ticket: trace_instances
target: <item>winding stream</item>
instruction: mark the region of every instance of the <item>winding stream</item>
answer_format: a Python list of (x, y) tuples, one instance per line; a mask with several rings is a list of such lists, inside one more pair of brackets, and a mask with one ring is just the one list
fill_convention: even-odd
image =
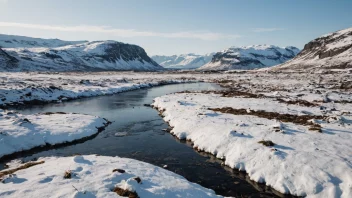
[[(163, 95), (175, 92), (187, 90), (199, 90), (220, 89), (218, 85), (206, 83), (195, 83), (193, 84), (179, 84), (169, 85), (127, 92), (114, 95), (82, 99), (61, 103), (28, 106), (24, 107), (18, 107), (16, 110), (23, 114), (31, 114), (41, 112), (55, 112), (60, 111), (82, 113), (103, 117), (112, 122), (105, 130), (93, 139), (86, 141), (82, 143), (34, 153), (23, 154), (17, 157), (25, 161), (45, 156), (66, 156), (76, 154), (95, 154), (133, 158), (159, 166), (167, 165), (169, 170), (181, 175), (190, 181), (195, 182), (207, 188), (211, 188), (218, 194), (226, 196), (247, 197), (270, 197), (277, 196), (271, 189), (261, 184), (254, 183), (249, 180), (245, 173), (236, 171), (226, 167), (221, 166), (221, 162), (210, 155), (203, 153), (197, 153), (191, 146), (190, 142), (180, 141), (162, 129), (169, 127), (158, 114), (157, 110), (144, 106), (144, 104), (151, 104), (154, 98)], [(3, 167), (6, 162), (0, 162), (0, 169)]]

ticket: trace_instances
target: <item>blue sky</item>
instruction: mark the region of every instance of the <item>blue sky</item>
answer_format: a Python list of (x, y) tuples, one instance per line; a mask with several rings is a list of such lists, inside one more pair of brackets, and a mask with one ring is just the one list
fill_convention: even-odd
[(161, 54), (166, 55), (185, 53), (197, 53), (201, 54), (218, 51), (231, 46), (238, 46), (258, 44), (271, 44), (281, 46), (291, 45), (301, 48), (309, 41), (321, 35), (341, 29), (352, 27), (352, 0), (346, 0), (333, 1), (327, 0), (298, 0), (294, 1), (272, 0), (156, 0), (25, 0), (0, 0), (0, 33), (46, 38), (58, 38), (66, 40), (115, 40), (139, 45), (146, 49), (149, 55)]

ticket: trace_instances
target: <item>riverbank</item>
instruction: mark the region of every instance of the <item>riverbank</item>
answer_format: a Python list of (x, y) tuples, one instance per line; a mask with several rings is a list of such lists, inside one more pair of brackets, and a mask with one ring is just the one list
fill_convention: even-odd
[[(38, 164), (28, 168), (24, 168), (2, 178), (2, 182), (0, 186), (0, 196), (3, 197), (103, 197), (117, 197), (117, 195), (124, 197), (144, 197), (142, 198), (154, 197), (222, 197), (216, 195), (212, 190), (204, 188), (197, 184), (189, 182), (181, 176), (164, 169), (139, 161), (125, 158), (90, 155), (82, 155), (84, 156), (64, 157), (54, 157), (40, 158)], [(0, 174), (6, 172), (2, 171)]]
[[(244, 116), (249, 116), (258, 117), (262, 119), (268, 119), (267, 123), (271, 122), (269, 118), (274, 114), (270, 113), (289, 114), (288, 119), (292, 121), (294, 116), (298, 116), (299, 113), (316, 116), (322, 116), (321, 112), (344, 114), (349, 117), (348, 111), (351, 99), (350, 88), (350, 74), (301, 74), (297, 73), (289, 74), (246, 73), (236, 74), (183, 74), (179, 73), (175, 74), (145, 73), (132, 73), (134, 72), (120, 73), (111, 73), (68, 73), (48, 74), (32, 73), (28, 74), (34, 78), (30, 80), (26, 80), (26, 75), (17, 73), (8, 75), (6, 79), (2, 76), (3, 82), (9, 82), (2, 84), (5, 90), (12, 90), (11, 86), (14, 86), (14, 92), (19, 92), (24, 85), (27, 86), (31, 83), (40, 90), (44, 90), (40, 87), (46, 87), (53, 82), (56, 86), (63, 82), (63, 86), (55, 91), (49, 87), (53, 93), (58, 93), (63, 90), (75, 89), (75, 86), (78, 87), (74, 94), (80, 94), (84, 97), (89, 97), (93, 96), (104, 95), (106, 90), (114, 89), (113, 86), (121, 90), (121, 87), (127, 86), (131, 88), (139, 83), (150, 86), (149, 82), (159, 82), (160, 86), (167, 80), (177, 82), (195, 82), (202, 81), (219, 83), (222, 86), (231, 90), (226, 92), (208, 91), (200, 98), (193, 98), (193, 94), (200, 94), (198, 93), (185, 93), (191, 96), (185, 95), (176, 106), (181, 104), (181, 109), (175, 109), (175, 114), (179, 111), (196, 106), (202, 106), (203, 110), (207, 108), (212, 108), (212, 110), (208, 109), (209, 112), (201, 112), (195, 116), (213, 117), (216, 124), (219, 118), (223, 118), (224, 114), (229, 114), (240, 117), (239, 120)], [(122, 109), (119, 113), (124, 115), (119, 119), (124, 121), (132, 119), (134, 122), (138, 122), (145, 117), (149, 117), (149, 114), (134, 113), (135, 107), (138, 108), (149, 102), (144, 101), (134, 102), (141, 99), (136, 99), (135, 95), (131, 91), (131, 97), (126, 102), (118, 101), (105, 104), (103, 97), (96, 108), (95, 105), (100, 100), (98, 96), (94, 103), (87, 103), (86, 107), (82, 107), (83, 109), (88, 106), (94, 109), (88, 108), (86, 113), (80, 109), (74, 110), (76, 105), (72, 105), (65, 110), (68, 112), (76, 111), (90, 114), (94, 112), (99, 114), (98, 116), (109, 118), (112, 112), (108, 113), (103, 116), (103, 111), (109, 112), (111, 109), (121, 105)], [(303, 180), (291, 185), (306, 185), (299, 182), (313, 182), (307, 186), (301, 189), (313, 192), (310, 196), (320, 195), (319, 193), (327, 193), (326, 189), (330, 190), (328, 196), (345, 196), (345, 192), (348, 192), (348, 184), (346, 188), (346, 180), (340, 178), (341, 174), (335, 177), (340, 180), (335, 180), (327, 175), (326, 180), (322, 179), (322, 183), (315, 183), (311, 180), (305, 181)], [(122, 130), (123, 134), (128, 136), (120, 141), (114, 137), (116, 133), (112, 131), (105, 134), (103, 138), (110, 137), (107, 139), (98, 139), (92, 144), (87, 144), (88, 150), (85, 148), (79, 153), (100, 153), (104, 155), (116, 155), (116, 148), (114, 152), (105, 150), (95, 146), (96, 145), (106, 144), (108, 142), (109, 146), (107, 150), (111, 150), (119, 142), (123, 147), (118, 148), (123, 151), (124, 144), (128, 139), (129, 133)], [(286, 124), (281, 125), (276, 121), (271, 130), (278, 133), (283, 131), (282, 136), (285, 132), (288, 137), (298, 137), (296, 133), (307, 133), (312, 131), (299, 131), (300, 127), (296, 130), (297, 125), (301, 125), (298, 123), (293, 123), (293, 132), (289, 126), (288, 131), (281, 128), (286, 126)], [(280, 147), (283, 151), (275, 147), (271, 148), (269, 141), (270, 152), (274, 157), (281, 156), (285, 158), (287, 153), (291, 154), (291, 150), (284, 147)], [(70, 99), (63, 97), (59, 100), (47, 100), (55, 103), (47, 104), (57, 111), (59, 111), (66, 106), (65, 101)], [(129, 152), (141, 152), (142, 156), (146, 156), (144, 144), (147, 142), (142, 141), (144, 145), (140, 145), (141, 140), (136, 140)], [(281, 184), (285, 187), (274, 187), (282, 192), (294, 194), (293, 187), (280, 180), (276, 183), (279, 185)], [(320, 117), (315, 117), (313, 121), (317, 121), (320, 127), (316, 127), (313, 131), (318, 133), (321, 131), (324, 135), (327, 127), (320, 123)], [(68, 152), (64, 151), (67, 149), (60, 149), (56, 155), (61, 155), (64, 153), (71, 153), (79, 147), (77, 145)], [(258, 144), (261, 140), (250, 143), (246, 148), (251, 148), (258, 149), (257, 147), (262, 145)], [(261, 123), (252, 123), (253, 127), (246, 128), (249, 132), (256, 127), (260, 131)], [(237, 137), (237, 133), (231, 133), (231, 136), (225, 138), (229, 139), (238, 138), (239, 140), (243, 139), (242, 134)], [(252, 180), (252, 174), (246, 170), (245, 161), (242, 164), (244, 168), (232, 166), (226, 163), (231, 167), (247, 171)], [(226, 102), (223, 104), (231, 104), (227, 106), (218, 105), (220, 101), (225, 102), (220, 98), (228, 98), (230, 102)], [(265, 176), (259, 176), (258, 181), (265, 182), (269, 185)], [(197, 150), (209, 152), (205, 147), (194, 146)], [(211, 141), (209, 145), (216, 148), (219, 142)], [(192, 125), (192, 129), (196, 129), (204, 122), (200, 122), (196, 125)], [(280, 145), (276, 139), (270, 139), (275, 146)], [(146, 159), (136, 154), (132, 154), (133, 158), (140, 157), (143, 162)], [(337, 131), (333, 131), (331, 135), (339, 135), (343, 133)], [(281, 162), (269, 164), (274, 167), (283, 163)], [(45, 89), (44, 93), (49, 97), (51, 93)], [(331, 154), (336, 154), (339, 158), (338, 148)], [(16, 104), (16, 102), (6, 103), (8, 108), (12, 104)], [(170, 162), (156, 163), (160, 166), (164, 165)], [(178, 137), (182, 138), (187, 136), (187, 132)], [(345, 156), (346, 161), (350, 162), (350, 156)], [(202, 102), (193, 105), (195, 99)], [(276, 106), (283, 112), (275, 112)], [(312, 111), (312, 108), (319, 107), (319, 111), (317, 110)], [(221, 190), (216, 189), (218, 193), (229, 189)], [(26, 99), (20, 97), (19, 103)], [(350, 120), (347, 116), (347, 123), (343, 123), (348, 125)], [(208, 120), (207, 124), (212, 124), (212, 120)], [(145, 133), (153, 137), (154, 133)], [(214, 139), (223, 137), (221, 135), (214, 137)], [(134, 148), (140, 148), (144, 151), (139, 151)], [(307, 193), (302, 191), (296, 191), (302, 194)], [(208, 101), (202, 100), (210, 96)], [(345, 136), (342, 141), (349, 140)], [(38, 107), (39, 112), (43, 110), (41, 107)], [(293, 108), (290, 108), (290, 105), (297, 105)], [(222, 124), (215, 129), (221, 129)], [(150, 160), (154, 165), (156, 160)], [(306, 161), (308, 165), (311, 166), (310, 161)], [(266, 112), (262, 112), (258, 113), (258, 111), (263, 111), (263, 107)], [(332, 183), (331, 185), (325, 186), (326, 183)], [(262, 135), (256, 136), (248, 134), (256, 138)], [(319, 147), (320, 152), (325, 150)], [(136, 86), (135, 89), (144, 88)], [(186, 121), (185, 126), (190, 127)], [(235, 103), (236, 100), (236, 106), (230, 106)], [(309, 145), (311, 139), (307, 139)], [(266, 169), (266, 166), (262, 165), (263, 169)], [(151, 159), (156, 157), (152, 154)], [(117, 121), (116, 125), (122, 123)], [(238, 98), (232, 101), (231, 98)], [(237, 120), (231, 117), (228, 119)], [(322, 146), (327, 145), (326, 141)], [(351, 169), (347, 167), (346, 170), (348, 171)], [(195, 182), (200, 183), (196, 178)], [(22, 96), (26, 92), (21, 92)], [(142, 94), (150, 95), (146, 92)], [(79, 99), (78, 98), (73, 97), (71, 99)], [(209, 105), (204, 105), (210, 101)], [(128, 111), (123, 107), (128, 107)], [(329, 153), (331, 147), (328, 146)], [(241, 148), (233, 147), (236, 148), (241, 151)], [(218, 155), (219, 152), (212, 153)], [(32, 156), (42, 156), (40, 154)], [(229, 158), (224, 157), (224, 161)], [(296, 170), (301, 170), (298, 166)], [(264, 132), (265, 135), (270, 132)], [(96, 95), (92, 94), (87, 93), (96, 93)], [(291, 146), (283, 145), (290, 148)], [(224, 120), (228, 120), (227, 116)], [(210, 129), (216, 125), (209, 127)], [(263, 144), (267, 144), (266, 140)], [(170, 119), (169, 123), (173, 122)], [(119, 132), (122, 129), (117, 129)], [(138, 134), (135, 139), (138, 139)], [(259, 149), (264, 149), (261, 146)], [(189, 172), (184, 175), (189, 175)], [(194, 178), (190, 177), (191, 181)], [(89, 78), (89, 81), (85, 80)], [(77, 102), (79, 105), (81, 102)], [(182, 113), (180, 116), (184, 116)], [(347, 129), (347, 135), (349, 130)], [(156, 147), (155, 145), (150, 147)], [(66, 83), (71, 82), (72, 84)]]
[(152, 73), (113, 72), (109, 73), (40, 73), (32, 72), (34, 73), (0, 73), (0, 96), (0, 108), (6, 108), (10, 106), (37, 104), (42, 104), (54, 102), (61, 102), (75, 99), (114, 94), (138, 89), (169, 84), (198, 82), (202, 80), (189, 77), (184, 77), (179, 75), (173, 77), (160, 75), (156, 75)]
[(192, 140), (194, 149), (210, 153), (223, 160), (227, 166), (247, 172), (251, 180), (262, 183), (272, 187), (282, 193), (310, 197), (352, 197), (351, 185), (352, 171), (351, 165), (352, 113), (350, 81), (347, 76), (330, 75), (324, 76), (317, 75), (313, 78), (306, 78), (293, 74), (284, 78), (274, 74), (271, 79), (264, 79), (260, 74), (253, 78), (228, 79), (218, 82), (224, 87), (229, 89), (224, 91), (187, 92), (172, 94), (156, 98), (153, 104), (172, 128), (170, 132), (180, 139)]
[(0, 109), (0, 160), (22, 152), (38, 148), (45, 149), (45, 147), (50, 147), (70, 143), (91, 137), (102, 131), (110, 122), (105, 119), (94, 116), (81, 114), (67, 113), (62, 112), (52, 113), (47, 112), (39, 114), (25, 115), (20, 114), (14, 111), (5, 111)]

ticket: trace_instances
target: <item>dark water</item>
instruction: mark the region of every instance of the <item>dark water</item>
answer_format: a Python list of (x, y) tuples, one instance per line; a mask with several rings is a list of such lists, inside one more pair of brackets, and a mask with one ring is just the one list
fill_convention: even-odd
[[(198, 183), (207, 188), (211, 188), (218, 194), (226, 196), (247, 197), (270, 197), (277, 196), (267, 187), (251, 182), (244, 173), (235, 171), (229, 168), (221, 166), (221, 162), (212, 156), (204, 153), (198, 153), (191, 148), (191, 143), (179, 141), (168, 133), (162, 130), (168, 127), (156, 110), (149, 107), (143, 106), (143, 104), (151, 104), (154, 98), (160, 96), (170, 93), (187, 90), (197, 90), (220, 89), (217, 85), (205, 83), (198, 83), (196, 84), (182, 84), (170, 85), (145, 89), (122, 93), (115, 95), (81, 99), (63, 103), (30, 106), (18, 108), (17, 111), (23, 114), (31, 114), (41, 112), (55, 112), (60, 111), (82, 113), (103, 117), (112, 122), (105, 130), (96, 137), (83, 143), (62, 147), (57, 149), (44, 151), (33, 154), (27, 154), (19, 157), (25, 161), (44, 156), (66, 156), (76, 154), (95, 154), (133, 158), (159, 166), (167, 165), (169, 170), (179, 174), (183, 176), (190, 181)], [(4, 165), (4, 161), (0, 166)]]

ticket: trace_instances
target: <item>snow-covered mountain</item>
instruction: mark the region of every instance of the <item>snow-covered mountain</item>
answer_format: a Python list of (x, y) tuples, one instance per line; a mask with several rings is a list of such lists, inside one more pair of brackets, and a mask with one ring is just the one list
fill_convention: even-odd
[[(144, 49), (138, 46), (114, 41), (95, 41), (91, 42), (85, 41), (64, 41), (56, 39), (40, 39), (18, 36), (0, 35), (0, 45), (3, 49), (0, 53), (0, 71), (76, 71), (109, 70), (126, 70), (149, 71), (162, 70), (163, 68), (150, 58), (144, 50)], [(18, 61), (10, 66), (4, 60), (8, 60), (10, 56)]]
[(45, 39), (28, 37), (24, 36), (10, 35), (0, 34), (0, 47), (3, 48), (16, 48), (20, 47), (22, 48), (43, 47), (49, 47), (47, 48), (59, 47), (69, 45), (79, 44), (84, 43), (89, 41), (65, 41), (58, 39)]
[(166, 68), (175, 69), (195, 69), (200, 67), (206, 64), (211, 61), (212, 58), (215, 53), (211, 53), (203, 55), (198, 55), (191, 53), (187, 54), (185, 54), (169, 56), (158, 55), (150, 57), (152, 58), (152, 59), (162, 66)]
[(352, 68), (352, 28), (341, 30), (330, 34), (324, 35), (311, 41), (305, 45), (303, 50), (293, 59), (283, 64), (282, 64), (269, 69), (274, 70), (288, 70), (311, 69), (341, 69)]
[(253, 46), (239, 47), (232, 47), (224, 50), (215, 54), (212, 59), (209, 63), (199, 68), (199, 70), (222, 70), (241, 69), (248, 70), (252, 69), (268, 67), (283, 63), (291, 59), (297, 55), (300, 51), (298, 48), (290, 46), (290, 47), (283, 48), (271, 45), (251, 45)]

